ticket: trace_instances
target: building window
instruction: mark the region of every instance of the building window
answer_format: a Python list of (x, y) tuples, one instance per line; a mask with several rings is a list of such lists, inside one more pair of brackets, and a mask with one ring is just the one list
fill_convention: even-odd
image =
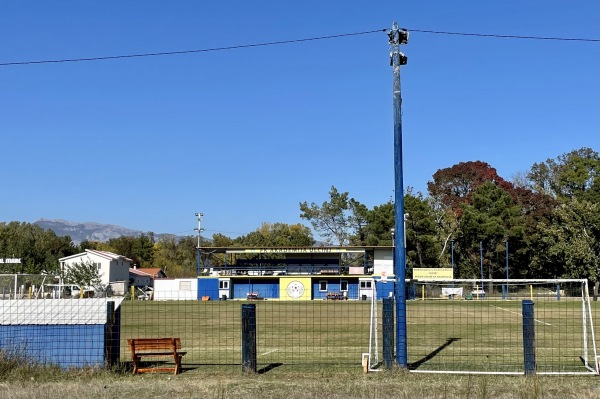
[(101, 266), (101, 263), (97, 262), (99, 263), (94, 263), (94, 266), (98, 269), (96, 270), (100, 270)]
[(189, 281), (181, 281), (179, 286), (179, 290), (182, 291), (191, 291), (191, 282)]
[(319, 282), (319, 291), (322, 292), (327, 292), (327, 288), (328, 286), (327, 281), (322, 280), (320, 281)]
[(372, 281), (361, 281), (360, 284), (360, 288), (363, 289), (371, 289), (372, 287)]
[(344, 292), (347, 291), (348, 291), (348, 281), (346, 280), (341, 280), (340, 287), (340, 291)]
[(229, 281), (227, 280), (223, 280), (219, 281), (219, 289), (229, 289)]

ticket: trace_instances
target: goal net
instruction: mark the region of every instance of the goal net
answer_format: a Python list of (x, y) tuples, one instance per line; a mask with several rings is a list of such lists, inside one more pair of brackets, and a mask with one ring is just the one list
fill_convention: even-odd
[(587, 280), (576, 279), (530, 280), (504, 280), (498, 279), (408, 281), (409, 288), (414, 294), (407, 303), (407, 339), (410, 370), (418, 372), (431, 372), (523, 374), (524, 364), (523, 300), (533, 301), (533, 312), (535, 370), (536, 374), (598, 374), (598, 362), (594, 328), (595, 310), (591, 306)]
[(372, 283), (372, 294), (370, 304), (370, 324), (369, 337), (368, 360), (368, 371), (376, 371), (381, 365), (382, 354), (380, 352), (379, 338), (380, 332), (379, 324), (380, 324), (378, 308), (377, 291), (377, 285), (374, 280)]

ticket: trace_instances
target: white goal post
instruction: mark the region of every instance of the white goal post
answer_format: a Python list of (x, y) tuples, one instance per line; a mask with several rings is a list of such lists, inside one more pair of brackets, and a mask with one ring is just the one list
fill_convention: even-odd
[(534, 309), (533, 324), (534, 329), (535, 373), (540, 374), (600, 374), (588, 280), (583, 279), (436, 279), (428, 281), (407, 280), (407, 285), (414, 294), (407, 304), (409, 364), (411, 355), (416, 356), (411, 371), (420, 372), (482, 373), (489, 374), (522, 374), (524, 343), (524, 301), (531, 303)]
[(370, 305), (370, 324), (369, 339), (368, 360), (368, 364), (367, 366), (369, 371), (377, 371), (380, 364), (379, 335), (379, 319), (378, 314), (377, 291), (377, 285), (375, 280), (372, 281), (372, 293)]
[[(600, 369), (595, 333), (594, 322), (599, 317), (600, 305), (592, 307), (587, 279), (447, 279), (423, 280), (407, 279), (407, 332), (408, 367), (411, 372), (432, 373), (523, 375), (526, 368), (532, 366), (527, 361), (528, 342), (533, 342), (535, 373), (541, 375), (599, 375)], [(379, 341), (381, 330), (376, 287), (373, 283), (368, 352), (368, 371), (380, 369), (382, 357)], [(526, 322), (533, 324), (533, 330), (525, 329)], [(525, 336), (533, 331), (533, 341)]]

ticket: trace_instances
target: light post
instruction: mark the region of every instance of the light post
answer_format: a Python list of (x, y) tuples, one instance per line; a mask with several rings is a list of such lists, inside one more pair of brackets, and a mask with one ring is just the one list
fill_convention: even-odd
[(200, 276), (201, 274), (201, 232), (205, 230), (201, 228), (201, 222), (203, 215), (203, 213), (194, 213), (197, 218), (198, 223), (198, 227), (193, 230), (197, 232), (197, 275)]
[(509, 275), (509, 271), (508, 248), (508, 239), (505, 243), (506, 263), (506, 282), (505, 295), (505, 299), (509, 300), (509, 287), (508, 283)]
[(481, 290), (483, 290), (483, 284), (484, 286), (483, 278), (484, 280), (483, 263), (483, 249), (482, 242), (481, 240), (479, 244), (480, 254), (480, 265), (481, 283)]
[(394, 159), (395, 193), (394, 209), (395, 213), (395, 232), (394, 263), (396, 310), (396, 361), (399, 367), (408, 368), (407, 344), (406, 291), (405, 277), (406, 271), (406, 250), (404, 236), (404, 231), (401, 226), (402, 219), (404, 215), (404, 198), (402, 140), (402, 127), (400, 67), (407, 64), (407, 58), (399, 49), (400, 45), (407, 44), (409, 35), (408, 30), (399, 28), (395, 21), (392, 27), (388, 32), (390, 51), (390, 64), (393, 70), (393, 105), (394, 127)]
[(404, 213), (403, 223), (404, 235), (404, 246), (406, 249), (407, 241), (407, 234), (406, 223), (409, 216), (409, 213)]
[(394, 273), (396, 270), (396, 262), (395, 243), (395, 228), (393, 227), (391, 228), (390, 228), (392, 243), (392, 269)]
[(451, 257), (452, 275), (453, 280), (454, 278), (454, 240), (451, 240)]

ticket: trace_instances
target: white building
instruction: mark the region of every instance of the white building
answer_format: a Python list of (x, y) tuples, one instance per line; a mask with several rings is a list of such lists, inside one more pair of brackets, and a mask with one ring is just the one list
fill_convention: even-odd
[(154, 280), (154, 300), (198, 300), (198, 280), (195, 278), (189, 278), (173, 279), (163, 278)]
[(84, 263), (92, 263), (98, 268), (99, 276), (103, 285), (107, 285), (110, 283), (120, 281), (129, 281), (129, 271), (132, 260), (124, 256), (105, 251), (92, 250), (86, 249), (85, 252), (73, 255), (59, 259), (61, 270), (63, 273), (68, 269), (74, 265)]

